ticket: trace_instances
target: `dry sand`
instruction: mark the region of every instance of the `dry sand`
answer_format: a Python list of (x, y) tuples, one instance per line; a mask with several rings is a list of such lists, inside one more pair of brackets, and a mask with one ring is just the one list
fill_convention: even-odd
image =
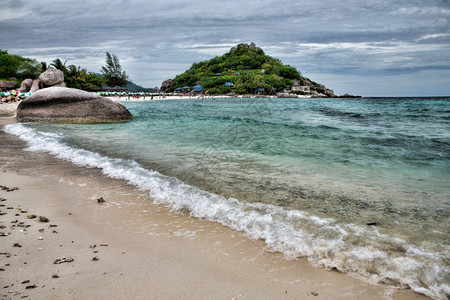
[[(24, 151), (25, 143), (4, 132), (0, 123), (0, 185), (18, 190), (0, 190), (0, 233), (7, 236), (0, 236), (0, 296), (6, 299), (141, 299), (399, 299), (428, 299), (409, 290), (400, 291), (384, 286), (371, 285), (341, 273), (312, 267), (306, 260), (288, 261), (281, 254), (268, 252), (262, 241), (252, 241), (241, 234), (218, 224), (192, 218), (172, 212), (166, 207), (153, 204), (147, 193), (120, 181), (107, 178), (96, 169), (80, 168), (46, 154)], [(40, 222), (39, 215), (48, 218), (50, 222)], [(105, 203), (98, 203), (98, 197), (104, 197)]]
[(13, 118), (16, 114), (17, 106), (18, 106), (20, 102), (16, 102), (8, 103), (0, 102), (0, 118)]

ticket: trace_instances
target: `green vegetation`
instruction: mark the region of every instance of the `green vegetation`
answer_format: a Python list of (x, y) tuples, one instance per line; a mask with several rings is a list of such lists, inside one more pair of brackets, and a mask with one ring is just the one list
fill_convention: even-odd
[(190, 87), (200, 84), (207, 93), (212, 94), (225, 94), (232, 92), (239, 94), (252, 94), (263, 90), (267, 94), (274, 94), (282, 91), (289, 86), (293, 84), (293, 79), (297, 79), (301, 84), (304, 80), (299, 71), (288, 65), (284, 65), (277, 59), (271, 57), (264, 54), (263, 50), (254, 46), (254, 44), (249, 45), (245, 44), (239, 44), (239, 45), (220, 57), (216, 57), (210, 60), (198, 63), (194, 63), (190, 69), (183, 73), (175, 77), (167, 91), (172, 92), (179, 88), (186, 86)]
[[(60, 58), (53, 60), (49, 67), (55, 68), (61, 70), (64, 74), (64, 81), (68, 87), (91, 91), (96, 91), (101, 90), (103, 85), (116, 86), (125, 86), (131, 83), (125, 71), (122, 71), (119, 61), (116, 55), (106, 52), (106, 66), (102, 67), (102, 71), (103, 75), (88, 71), (78, 66), (72, 65), (66, 66), (67, 61), (63, 62)], [(48, 68), (47, 62), (38, 62), (34, 59), (27, 58), (17, 55), (11, 55), (6, 51), (0, 50), (0, 80), (14, 80), (18, 81), (19, 87), (21, 81), (27, 78), (34, 79), (38, 78), (40, 74)]]
[(9, 80), (10, 78), (14, 78), (19, 81), (28, 78), (36, 78), (42, 71), (42, 63), (37, 62), (35, 59), (25, 58), (18, 55), (11, 55), (6, 51), (0, 50), (0, 80)]
[(96, 91), (101, 89), (104, 82), (104, 78), (100, 75), (92, 72), (87, 72), (87, 70), (82, 68), (78, 66), (72, 65), (66, 66), (66, 62), (63, 63), (58, 57), (49, 65), (52, 67), (61, 70), (64, 74), (65, 82), (67, 87), (90, 91)]
[(122, 70), (119, 60), (117, 56), (113, 54), (112, 55), (108, 52), (106, 52), (106, 66), (102, 66), (102, 73), (106, 84), (113, 87), (116, 86), (124, 86), (130, 83), (128, 76), (125, 71)]

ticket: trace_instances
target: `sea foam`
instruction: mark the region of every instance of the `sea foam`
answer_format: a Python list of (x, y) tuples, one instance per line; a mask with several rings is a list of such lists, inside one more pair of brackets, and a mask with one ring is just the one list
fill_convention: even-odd
[[(8, 124), (4, 129), (7, 133), (15, 135), (28, 143), (28, 150), (48, 153), (82, 167), (98, 168), (108, 177), (120, 179), (147, 191), (155, 203), (169, 205), (176, 211), (188, 212), (191, 216), (216, 222), (245, 233), (250, 239), (263, 239), (269, 249), (283, 253), (289, 258), (293, 259), (303, 257), (308, 259), (312, 264), (329, 270), (334, 268), (373, 283), (385, 283), (401, 288), (409, 288), (436, 299), (447, 299), (449, 288), (450, 269), (446, 262), (450, 255), (448, 249), (440, 253), (431, 253), (417, 246), (408, 244), (403, 240), (379, 233), (376, 228), (366, 228), (352, 224), (338, 224), (334, 219), (317, 217), (306, 212), (260, 203), (245, 203), (233, 198), (227, 198), (202, 190), (176, 179), (142, 167), (135, 161), (108, 157), (87, 150), (71, 147), (62, 141), (63, 135), (41, 132), (21, 124)], [(315, 228), (314, 232), (304, 230), (305, 226)]]

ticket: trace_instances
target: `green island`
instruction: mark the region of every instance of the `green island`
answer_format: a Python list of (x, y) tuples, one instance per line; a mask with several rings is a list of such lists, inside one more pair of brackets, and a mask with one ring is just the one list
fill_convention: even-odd
[(215, 57), (209, 60), (193, 64), (188, 70), (172, 79), (167, 80), (162, 83), (161, 90), (170, 93), (176, 92), (181, 93), (203, 93), (209, 95), (244, 95), (249, 94), (286, 96), (285, 97), (302, 95), (316, 97), (337, 97), (332, 90), (305, 77), (294, 67), (289, 65), (285, 65), (278, 59), (266, 55), (262, 49), (258, 47), (253, 43), (248, 44), (240, 44), (235, 47), (231, 48), (229, 52), (219, 57)]

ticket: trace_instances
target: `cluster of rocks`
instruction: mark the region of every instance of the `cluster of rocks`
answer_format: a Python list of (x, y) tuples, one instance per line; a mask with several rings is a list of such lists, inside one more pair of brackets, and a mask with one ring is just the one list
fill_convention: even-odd
[(64, 82), (64, 75), (61, 70), (50, 68), (41, 74), (37, 80), (27, 79), (23, 80), (19, 92), (24, 93), (30, 92), (33, 94), (21, 102), (17, 108), (17, 121), (22, 122), (44, 121), (74, 123), (90, 123), (113, 122), (130, 120), (133, 118), (131, 114), (124, 106), (109, 99), (98, 95), (77, 89), (67, 88)]
[[(242, 46), (246, 49), (250, 49), (261, 50), (261, 48), (256, 46), (257, 45), (253, 42), (249, 43), (251, 44), (241, 44), (241, 47)], [(235, 47), (232, 47), (230, 50), (230, 52), (232, 52), (236, 51), (239, 45)]]
[(64, 82), (64, 75), (62, 71), (54, 68), (49, 68), (40, 75), (38, 79), (33, 80), (31, 79), (27, 79), (23, 80), (20, 87), (18, 91), (22, 93), (31, 92), (35, 92), (42, 88), (55, 87), (66, 87), (66, 84)]
[(306, 78), (304, 78), (303, 86), (309, 86), (310, 88), (311, 97), (327, 97), (334, 98), (338, 96), (336, 95), (335, 95), (333, 90), (326, 88), (324, 85), (320, 84), (313, 83), (309, 80)]

